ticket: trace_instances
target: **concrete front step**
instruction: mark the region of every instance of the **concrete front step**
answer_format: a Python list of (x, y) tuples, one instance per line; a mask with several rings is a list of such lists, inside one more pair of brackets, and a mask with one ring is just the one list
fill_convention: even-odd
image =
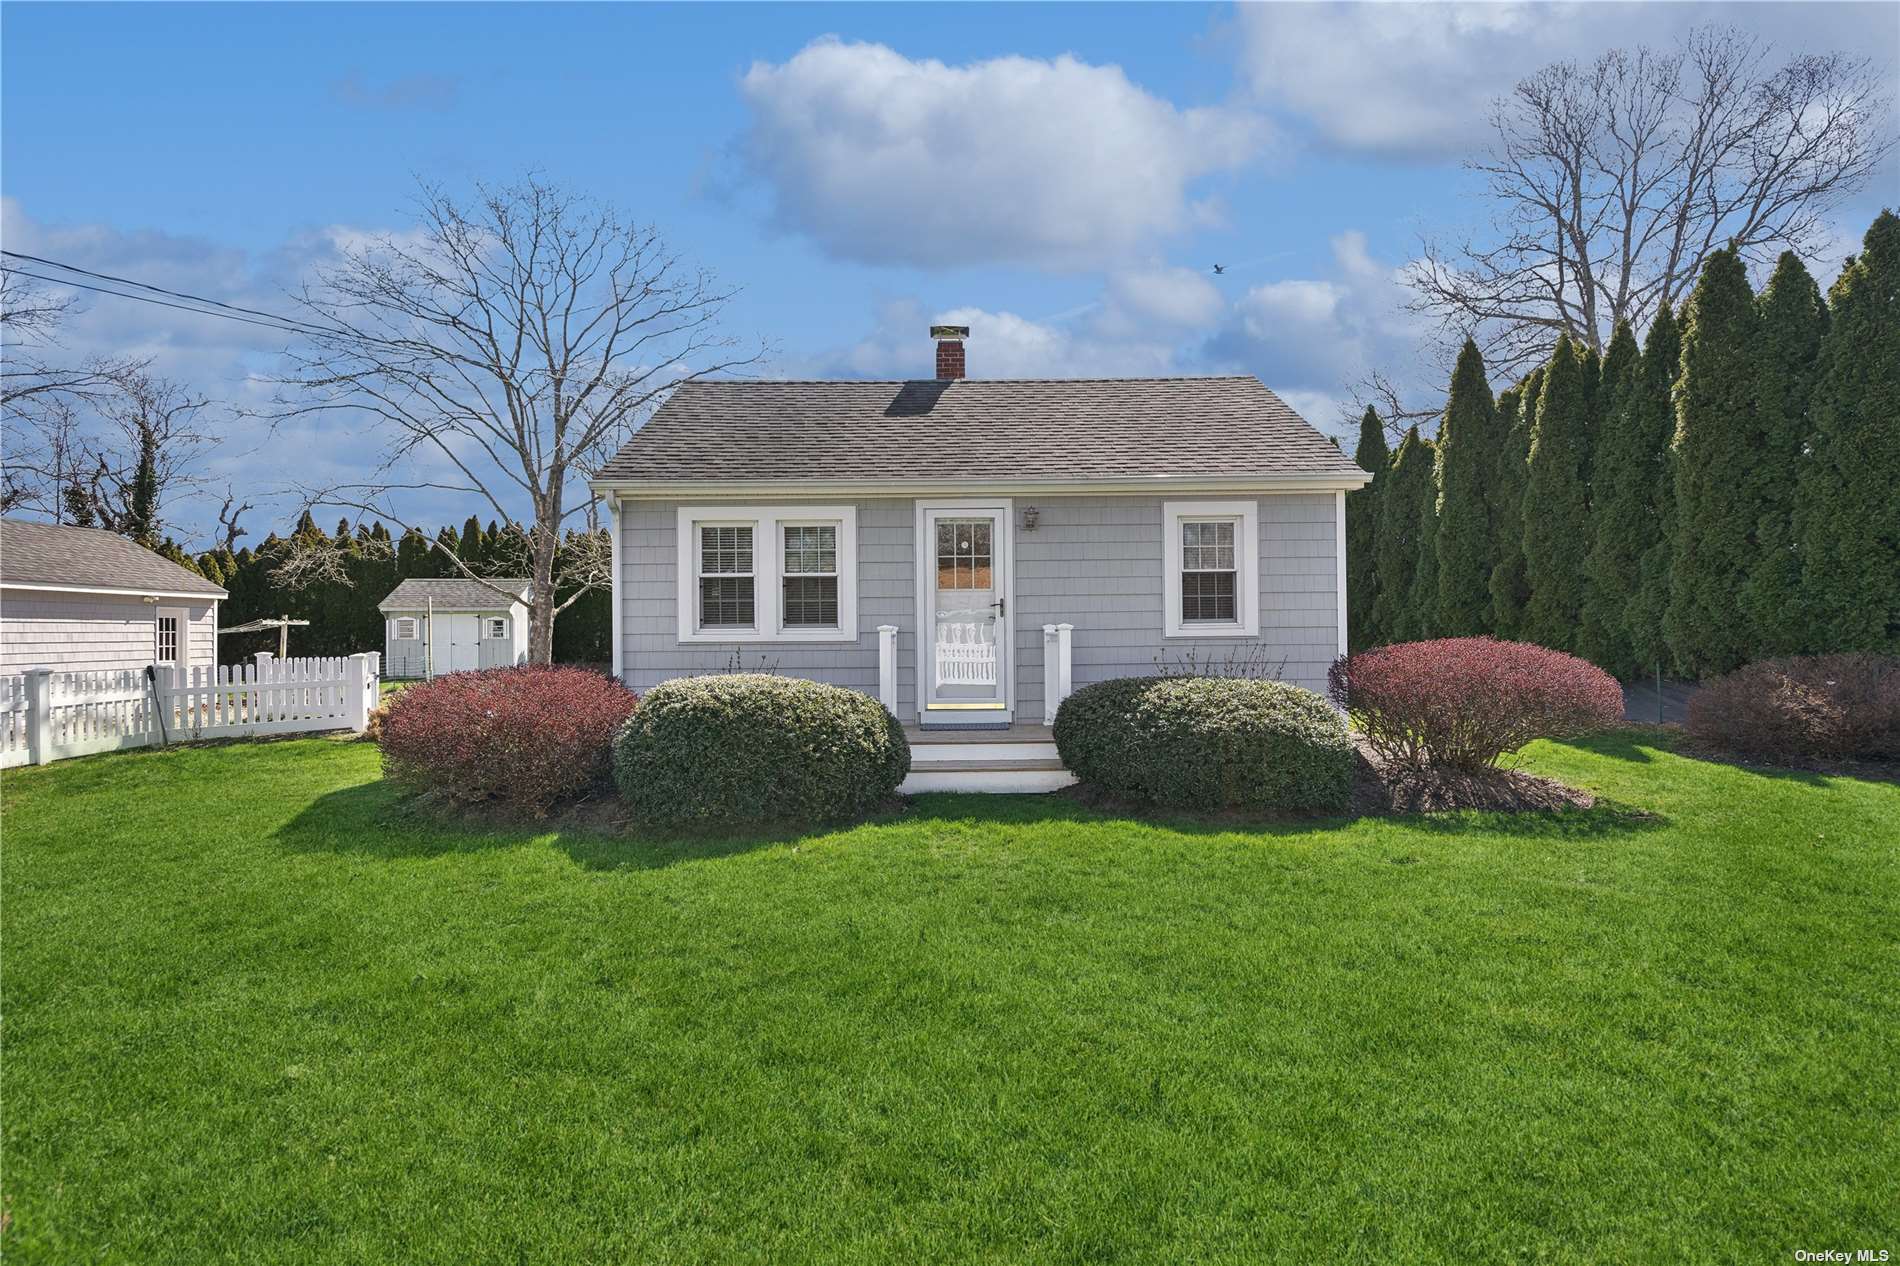
[(899, 791), (907, 794), (926, 791), (1047, 792), (1075, 782), (1062, 764), (1049, 727), (1021, 722), (1005, 729), (949, 729), (908, 727), (906, 732), (911, 748), (913, 770)]

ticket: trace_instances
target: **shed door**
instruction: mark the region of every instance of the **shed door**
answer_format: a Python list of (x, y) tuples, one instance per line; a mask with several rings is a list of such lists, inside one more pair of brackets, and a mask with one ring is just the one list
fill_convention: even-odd
[(437, 675), (452, 672), (474, 670), (480, 668), (480, 618), (473, 614), (437, 613), (430, 622), (429, 643), (432, 672)]

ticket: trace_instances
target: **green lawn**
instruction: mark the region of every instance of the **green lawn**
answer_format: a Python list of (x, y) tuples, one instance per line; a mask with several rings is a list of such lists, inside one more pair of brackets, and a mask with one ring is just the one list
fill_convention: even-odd
[(4, 779), (4, 1249), (8, 1262), (1234, 1261), (1343, 1262), (1791, 1261), (1796, 1248), (1900, 1247), (1900, 785), (1750, 771), (1694, 761), (1628, 737), (1532, 749), (1531, 766), (1639, 809), (1514, 819), (1479, 815), (1242, 830), (1121, 820), (1054, 798), (925, 797), (903, 816), (837, 833), (677, 843), (510, 830), (470, 835), (408, 817), (383, 786), (372, 747), (323, 740), (126, 753), (7, 773)]

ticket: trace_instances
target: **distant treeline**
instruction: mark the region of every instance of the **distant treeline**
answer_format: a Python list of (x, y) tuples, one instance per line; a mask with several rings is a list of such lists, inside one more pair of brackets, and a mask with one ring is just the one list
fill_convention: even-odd
[(1699, 679), (1774, 655), (1857, 650), (1900, 653), (1900, 218), (1883, 211), (1825, 299), (1797, 255), (1784, 253), (1759, 296), (1733, 248), (1713, 253), (1680, 314), (1663, 310), (1642, 339), (1621, 323), (1602, 354), (1563, 338), (1550, 361), (1494, 399), (1478, 349), (1467, 341), (1456, 366), (1436, 439), (1411, 429), (1391, 453), (1377, 414), (1365, 414), (1355, 458), (1375, 482), (1348, 498), (1350, 624), (1354, 644), (1365, 646), (1442, 636), (1491, 635), (1578, 653), (1625, 679), (1657, 669)]

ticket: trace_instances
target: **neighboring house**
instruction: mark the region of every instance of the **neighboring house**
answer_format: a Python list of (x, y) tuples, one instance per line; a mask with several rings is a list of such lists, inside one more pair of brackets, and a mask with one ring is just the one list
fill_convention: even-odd
[[(1199, 663), (1252, 659), (1289, 681), (1323, 690), (1328, 667), (1347, 645), (1343, 497), (1370, 477), (1254, 377), (984, 381), (963, 378), (965, 328), (939, 326), (936, 380), (684, 382), (590, 485), (612, 509), (614, 671), (636, 691), (675, 676), (757, 665), (879, 694), (907, 726), (993, 728), (1046, 719), (1057, 680), (1074, 685)], [(1071, 659), (1066, 679), (1045, 659), (1067, 644)]]
[[(527, 662), (527, 600), (532, 589), (529, 579), (495, 578), (486, 584), (464, 578), (403, 580), (377, 607), (386, 618), (384, 677), (415, 678), (466, 670), (512, 665)], [(490, 585), (506, 588), (514, 599), (498, 594)]]
[(14, 674), (40, 666), (62, 671), (140, 670), (153, 663), (174, 664), (182, 670), (217, 664), (218, 602), (228, 595), (222, 587), (120, 535), (103, 530), (0, 519), (0, 674)]

